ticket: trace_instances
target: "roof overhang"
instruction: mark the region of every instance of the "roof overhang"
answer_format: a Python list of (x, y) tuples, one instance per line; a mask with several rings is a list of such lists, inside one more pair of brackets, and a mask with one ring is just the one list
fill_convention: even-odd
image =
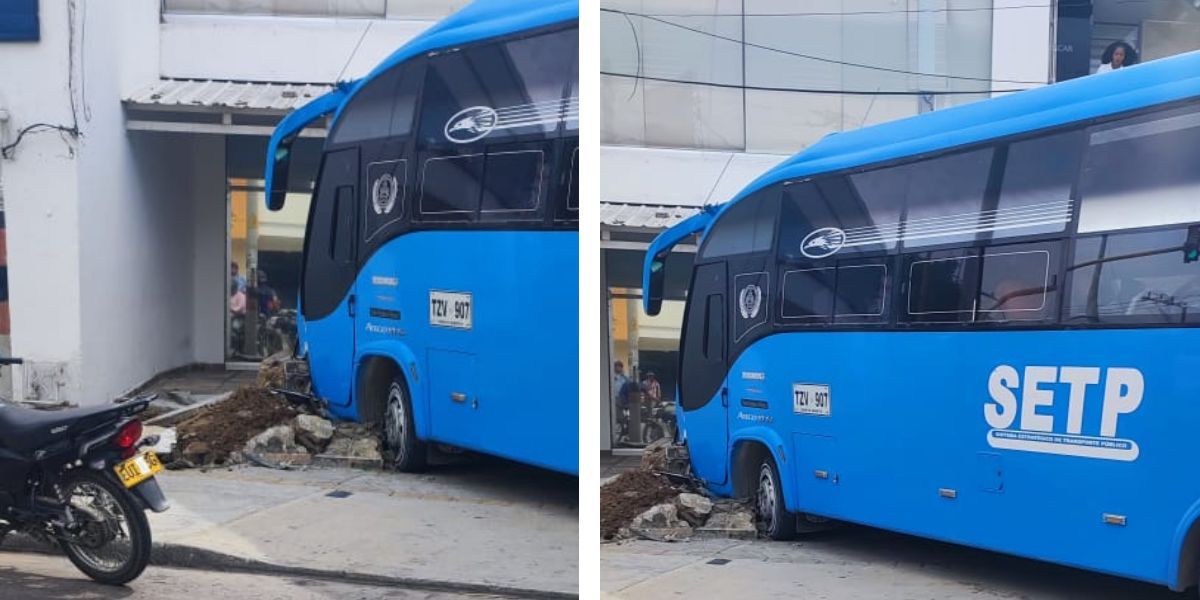
[[(283, 116), (334, 89), (334, 85), (309, 83), (275, 83), (202, 80), (162, 79), (146, 85), (124, 98), (126, 130), (260, 136), (270, 137)], [(301, 137), (325, 137), (329, 119), (322, 119), (299, 133)]]

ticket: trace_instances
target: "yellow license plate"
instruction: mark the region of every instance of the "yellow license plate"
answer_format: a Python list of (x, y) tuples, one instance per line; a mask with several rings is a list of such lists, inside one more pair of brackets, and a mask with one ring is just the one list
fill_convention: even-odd
[(163, 466), (154, 451), (147, 451), (124, 461), (113, 467), (122, 484), (127, 488), (131, 488), (152, 477), (157, 473), (163, 470)]

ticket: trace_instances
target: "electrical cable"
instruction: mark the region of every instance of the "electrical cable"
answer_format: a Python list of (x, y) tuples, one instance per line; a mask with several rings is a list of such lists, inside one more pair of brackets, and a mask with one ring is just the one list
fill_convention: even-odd
[(813, 93), (838, 95), (887, 96), (923, 96), (974, 95), (996, 93), (1007, 93), (1023, 91), (1028, 88), (1002, 89), (989, 89), (968, 91), (960, 90), (901, 91), (895, 90), (852, 90), (830, 89), (774, 87), (694, 81), (650, 76), (642, 76), (604, 71), (601, 71), (601, 75), (612, 77), (669, 83), (682, 84), (731, 89), (743, 89), (754, 91)]
[(922, 72), (844, 61), (782, 49), (728, 37), (679, 24), (671, 21), (651, 16), (614, 9), (602, 9), (600, 11), (639, 17), (709, 37), (767, 51), (831, 64), (906, 75), (980, 82), (989, 83), (1003, 83), (1033, 85), (1042, 85), (1047, 82), (1041, 81), (1007, 80)]

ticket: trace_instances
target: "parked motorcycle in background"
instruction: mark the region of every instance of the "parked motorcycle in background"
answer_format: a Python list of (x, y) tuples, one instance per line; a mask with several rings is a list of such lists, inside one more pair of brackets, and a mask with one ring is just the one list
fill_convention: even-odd
[[(138, 577), (149, 563), (152, 540), (145, 511), (164, 512), (169, 506), (154, 476), (163, 469), (153, 450), (141, 450), (157, 443), (157, 435), (141, 440), (142, 424), (136, 417), (153, 399), (153, 395), (110, 405), (53, 411), (31, 409), (10, 404), (0, 404), (0, 539), (13, 530), (60, 545), (74, 565), (90, 578), (104, 584), (122, 585)], [(0, 365), (22, 364), (20, 359), (0, 358)]]

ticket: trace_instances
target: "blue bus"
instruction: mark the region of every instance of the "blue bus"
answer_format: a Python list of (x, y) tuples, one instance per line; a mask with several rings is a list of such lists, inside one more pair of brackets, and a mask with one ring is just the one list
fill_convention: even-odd
[(1200, 544), (1200, 483), (1186, 475), (1200, 419), (1200, 322), (1200, 55), (1192, 53), (850, 132), (832, 134), (759, 177), (731, 201), (700, 213), (660, 235), (648, 251), (643, 277), (645, 312), (655, 315), (663, 298), (664, 264), (673, 244), (700, 235), (682, 329), (678, 406), (681, 433), (696, 475), (717, 495), (754, 498), (769, 537), (782, 540), (831, 518), (1153, 582), (1181, 590), (1196, 584)]
[(269, 142), (266, 179), (269, 209), (278, 210), (285, 201), (292, 144), (303, 127), (332, 114), (308, 217), (301, 280), (298, 354), (308, 359), (314, 392), (337, 418), (382, 424), (385, 445), (401, 471), (424, 468), (429, 444), (437, 443), (494, 455), (570, 474), (578, 473), (578, 131), (577, 0), (477, 0), (404, 45), (361, 80), (339, 86), (282, 119)]

